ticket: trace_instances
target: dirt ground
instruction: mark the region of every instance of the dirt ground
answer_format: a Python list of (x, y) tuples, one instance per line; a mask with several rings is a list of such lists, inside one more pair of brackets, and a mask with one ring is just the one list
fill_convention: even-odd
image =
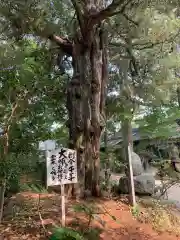
[[(60, 226), (61, 218), (61, 201), (59, 195), (47, 194), (20, 193), (13, 197), (6, 205), (4, 213), (4, 218), (3, 222), (0, 226), (0, 239), (9, 240), (27, 239), (28, 240), (49, 239), (44, 236), (44, 231), (43, 227), (45, 227), (47, 231), (51, 231), (52, 227), (56, 225)], [(138, 221), (132, 214), (128, 205), (124, 201), (119, 199), (113, 200), (102, 199), (92, 201), (94, 205), (96, 204), (99, 208), (105, 210), (107, 214), (98, 214), (98, 220), (94, 220), (91, 225), (91, 228), (95, 228), (99, 229), (100, 235), (99, 239), (102, 240), (164, 240), (162, 239), (171, 240), (180, 240), (180, 236), (171, 233), (163, 232), (159, 233), (153, 229), (151, 225), (149, 224)], [(88, 222), (87, 217), (80, 213), (75, 213), (72, 207), (75, 203), (81, 205), (85, 202), (67, 201), (66, 208), (67, 213), (66, 222), (67, 226), (72, 226), (73, 221), (76, 219), (81, 227)]]

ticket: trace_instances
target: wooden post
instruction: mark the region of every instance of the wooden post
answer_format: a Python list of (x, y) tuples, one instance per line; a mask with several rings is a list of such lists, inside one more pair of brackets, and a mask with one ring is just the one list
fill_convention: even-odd
[(129, 187), (130, 193), (129, 193), (131, 205), (134, 206), (136, 205), (135, 191), (134, 186), (133, 172), (132, 165), (132, 161), (131, 148), (129, 143), (128, 148), (128, 153), (129, 169), (130, 186)]
[(48, 177), (47, 172), (47, 160), (48, 154), (48, 150), (45, 150), (45, 154), (46, 164), (46, 187), (45, 185), (46, 189), (47, 190), (48, 190), (47, 177)]
[(122, 131), (123, 135), (124, 151), (124, 155), (125, 159), (128, 164), (128, 179), (129, 187), (128, 185), (129, 193), (129, 201), (131, 206), (135, 206), (136, 204), (135, 196), (134, 183), (133, 175), (132, 162), (132, 154), (131, 154), (133, 150), (133, 143), (132, 136), (131, 121), (128, 119), (124, 119), (122, 122)]
[(61, 187), (61, 202), (62, 216), (62, 227), (65, 227), (65, 197), (64, 184), (62, 184)]

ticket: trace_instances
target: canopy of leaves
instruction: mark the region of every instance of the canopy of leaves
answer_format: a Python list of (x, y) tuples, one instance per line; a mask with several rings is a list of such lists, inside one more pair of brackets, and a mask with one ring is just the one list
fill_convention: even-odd
[[(66, 112), (64, 99), (65, 83), (69, 80), (66, 73), (62, 78), (54, 66), (54, 60), (61, 51), (61, 46), (55, 37), (50, 43), (49, 38), (53, 36), (59, 36), (63, 39), (67, 38), (71, 41), (79, 28), (77, 12), (71, 1), (47, 1), (31, 0), (27, 1), (11, 0), (6, 1), (0, 0), (0, 24), (2, 28), (1, 39), (2, 45), (0, 51), (1, 56), (2, 74), (1, 79), (2, 83), (1, 90), (1, 128), (5, 129), (14, 104), (18, 103), (17, 114), (13, 121), (13, 128), (11, 128), (11, 149), (15, 145), (27, 151), (27, 146), (21, 142), (33, 142), (51, 137), (58, 138), (62, 135), (64, 143), (68, 132), (63, 126), (66, 116)], [(139, 112), (140, 106), (150, 107), (176, 104), (176, 89), (179, 84), (179, 78), (176, 73), (179, 69), (180, 61), (177, 46), (179, 42), (179, 14), (178, 9), (179, 1), (140, 1), (132, 0), (126, 7), (124, 12), (120, 11), (119, 14), (112, 14), (105, 17), (104, 27), (108, 34), (109, 60), (109, 67), (110, 77), (106, 110), (108, 123), (108, 128), (114, 131), (114, 124), (125, 118), (131, 118)], [(51, 127), (54, 122), (58, 123), (59, 128), (52, 134)], [(86, 7), (84, 1), (78, 1), (85, 14)], [(121, 1), (112, 1), (112, 4), (116, 4), (118, 11)], [(67, 64), (71, 60), (66, 56), (66, 68), (72, 68)], [(104, 1), (104, 7), (111, 6), (109, 1)]]
[(165, 108), (159, 107), (155, 107), (157, 108), (152, 108), (144, 117), (143, 119), (136, 120), (137, 124), (138, 123), (141, 134), (145, 134), (149, 136), (149, 138), (159, 138), (163, 139), (174, 138), (179, 138), (180, 136), (180, 131), (179, 126), (177, 123), (177, 119), (179, 119), (180, 117), (180, 113), (179, 108), (175, 107)]
[[(0, 141), (0, 153), (1, 157), (0, 166), (1, 170), (0, 179), (4, 178), (8, 181), (19, 178), (20, 174), (34, 171), (37, 162), (39, 158), (38, 144), (39, 140), (54, 139), (58, 138), (61, 143), (61, 139), (62, 133), (64, 134), (62, 141), (64, 141), (64, 136), (67, 136), (66, 132), (66, 128), (61, 129), (66, 119), (66, 115), (64, 89), (68, 78), (67, 76), (62, 77), (53, 70), (52, 57), (51, 53), (47, 44), (38, 43), (37, 39), (31, 38), (25, 38), (18, 42), (14, 42), (8, 41), (1, 45), (0, 52), (2, 56), (1, 60), (0, 79), (0, 128), (1, 132)], [(57, 122), (56, 131), (51, 127)], [(8, 147), (7, 155), (4, 155), (4, 150)]]
[[(115, 125), (124, 118), (136, 118), (139, 114), (152, 108), (163, 107), (170, 108), (171, 114), (174, 110), (174, 106), (177, 105), (177, 88), (179, 85), (179, 77), (177, 74), (180, 64), (180, 56), (177, 47), (179, 43), (179, 28), (180, 24), (177, 9), (172, 6), (167, 7), (167, 11), (163, 11), (163, 3), (161, 7), (156, 4), (151, 6), (150, 5), (143, 10), (139, 8), (134, 9), (124, 16), (118, 17), (118, 16), (111, 19), (111, 23), (116, 25), (116, 30), (111, 28), (112, 37), (110, 40), (110, 56), (111, 66), (110, 71), (109, 94), (107, 100), (107, 113), (110, 120), (115, 121)], [(174, 114), (178, 119), (179, 109), (176, 108)], [(168, 119), (169, 123), (174, 124), (173, 119)]]

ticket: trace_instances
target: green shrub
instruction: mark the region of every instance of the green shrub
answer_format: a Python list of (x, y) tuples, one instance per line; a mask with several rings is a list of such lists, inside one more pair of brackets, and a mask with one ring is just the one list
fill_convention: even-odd
[(51, 236), (49, 240), (85, 240), (85, 238), (79, 233), (78, 232), (68, 228), (55, 228), (52, 235)]
[(35, 183), (25, 183), (20, 186), (20, 190), (25, 192), (28, 191), (36, 193), (46, 193), (48, 192), (46, 188), (44, 188), (41, 184)]

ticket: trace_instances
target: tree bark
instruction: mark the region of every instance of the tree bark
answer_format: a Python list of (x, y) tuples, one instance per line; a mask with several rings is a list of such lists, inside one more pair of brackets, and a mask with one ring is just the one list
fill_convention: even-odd
[[(100, 195), (99, 179), (100, 173), (100, 158), (99, 154), (101, 134), (104, 126), (104, 108), (105, 102), (107, 81), (108, 77), (107, 66), (107, 55), (106, 40), (107, 36), (103, 32), (103, 25), (95, 25), (90, 29), (85, 25), (89, 23), (86, 20), (83, 27), (81, 21), (81, 29), (88, 29), (87, 34), (82, 34), (77, 31), (74, 37), (73, 52), (72, 56), (73, 58), (73, 77), (68, 87), (67, 96), (67, 106), (69, 118), (68, 128), (69, 126), (70, 147), (77, 150), (78, 162), (78, 172), (79, 182), (77, 187), (76, 185), (76, 195), (83, 197), (86, 189), (93, 195), (96, 196)], [(88, 4), (86, 4), (88, 12), (94, 10), (93, 0), (88, 0)], [(100, 0), (96, 7), (100, 10)]]
[(108, 150), (108, 138), (107, 127), (107, 123), (106, 126), (104, 133), (104, 144), (105, 160), (105, 181), (106, 189), (108, 192), (109, 194), (110, 192), (110, 179), (111, 175), (110, 162), (110, 158)]

